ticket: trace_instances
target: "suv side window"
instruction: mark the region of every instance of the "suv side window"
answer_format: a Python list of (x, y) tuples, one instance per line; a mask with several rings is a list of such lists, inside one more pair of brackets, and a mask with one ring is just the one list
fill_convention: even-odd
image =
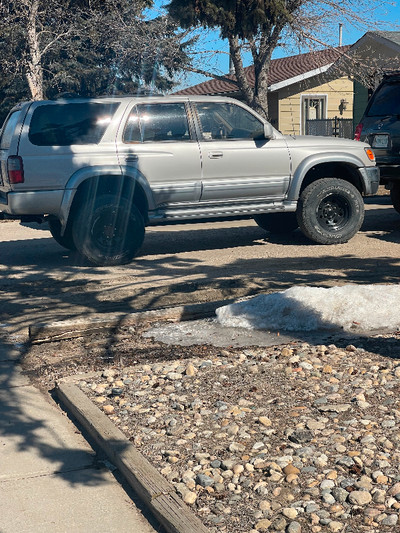
[(263, 139), (263, 123), (259, 121), (256, 117), (240, 106), (230, 103), (223, 103), (215, 102), (205, 103), (197, 102), (196, 106), (201, 127), (202, 137), (204, 141), (223, 139), (235, 140), (246, 139)]
[(162, 141), (186, 141), (191, 139), (188, 121), (184, 103), (161, 104), (157, 103), (155, 104), (140, 104), (134, 107), (129, 116), (123, 134), (123, 143), (130, 143), (155, 142)]
[(80, 103), (76, 103), (68, 102), (66, 103), (43, 105), (36, 108), (33, 113), (30, 125), (29, 135), (29, 139), (32, 144), (39, 146), (63, 146), (87, 144), (98, 144), (105, 132), (120, 103), (98, 103), (94, 102)]

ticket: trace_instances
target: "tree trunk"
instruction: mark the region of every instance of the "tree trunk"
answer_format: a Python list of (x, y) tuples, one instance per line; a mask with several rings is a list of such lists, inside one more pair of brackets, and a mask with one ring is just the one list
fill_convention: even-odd
[(255, 79), (254, 95), (253, 97), (252, 108), (254, 109), (265, 118), (269, 121), (268, 94), (270, 58), (265, 58), (261, 61), (257, 61), (254, 63)]
[(28, 20), (27, 34), (28, 48), (27, 72), (26, 74), (28, 83), (33, 100), (41, 100), (44, 98), (43, 87), (43, 69), (41, 64), (42, 54), (41, 56), (40, 45), (37, 30), (37, 23), (39, 4), (39, 0), (33, 0), (30, 9)]

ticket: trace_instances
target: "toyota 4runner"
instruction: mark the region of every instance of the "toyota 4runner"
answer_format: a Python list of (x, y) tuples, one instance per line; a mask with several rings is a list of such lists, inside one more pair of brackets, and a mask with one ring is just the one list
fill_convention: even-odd
[(321, 137), (285, 137), (247, 106), (233, 99), (217, 97), (169, 97), (126, 97), (25, 102), (13, 107), (0, 132), (0, 218), (47, 221), (52, 235), (64, 247), (77, 250), (94, 264), (111, 265), (129, 262), (139, 250), (144, 238), (145, 226), (167, 222), (222, 217), (252, 216), (259, 226), (269, 231), (282, 232), (300, 228), (306, 236), (317, 243), (330, 244), (347, 242), (359, 229), (365, 216), (362, 196), (376, 193), (379, 182), (379, 172), (369, 145), (350, 140)]

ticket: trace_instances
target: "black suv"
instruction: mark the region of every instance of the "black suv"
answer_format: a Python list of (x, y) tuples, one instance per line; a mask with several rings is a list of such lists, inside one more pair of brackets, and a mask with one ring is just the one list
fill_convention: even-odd
[(374, 150), (377, 164), (380, 168), (381, 182), (390, 190), (391, 198), (394, 207), (400, 214), (400, 71), (386, 75), (371, 97), (363, 116), (355, 131), (355, 139), (369, 143)]

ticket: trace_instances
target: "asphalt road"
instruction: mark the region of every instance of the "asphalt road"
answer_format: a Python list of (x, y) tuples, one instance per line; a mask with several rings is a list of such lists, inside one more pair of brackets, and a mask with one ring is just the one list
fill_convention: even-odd
[(85, 265), (79, 256), (64, 249), (55, 242), (45, 228), (35, 224), (21, 226), (17, 221), (0, 223), (0, 322), (16, 334), (34, 322), (107, 313), (127, 314), (139, 309), (163, 307), (180, 304), (218, 300), (283, 289), (296, 284), (326, 286), (349, 283), (398, 283), (400, 268), (400, 217), (390, 205), (388, 196), (379, 196), (367, 199), (365, 222), (361, 230), (350, 242), (340, 245), (323, 246), (311, 243), (298, 231), (283, 237), (272, 236), (261, 229), (251, 220), (213, 222), (148, 228), (141, 254), (131, 264), (115, 267), (95, 267)]

